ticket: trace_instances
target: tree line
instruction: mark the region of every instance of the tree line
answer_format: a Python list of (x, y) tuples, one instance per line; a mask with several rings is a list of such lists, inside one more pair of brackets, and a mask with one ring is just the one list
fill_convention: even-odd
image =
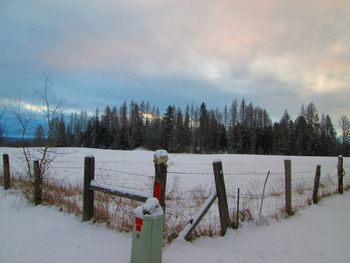
[[(350, 151), (349, 141), (350, 129), (350, 122), (346, 115), (342, 116), (339, 121), (342, 132), (338, 137), (329, 115), (319, 114), (314, 103), (301, 107), (300, 113), (294, 121), (286, 110), (278, 122), (272, 122), (266, 110), (242, 99), (239, 103), (236, 99), (229, 107), (225, 105), (223, 109), (208, 109), (204, 101), (200, 106), (188, 105), (183, 109), (170, 104), (162, 115), (159, 108), (151, 105), (147, 102), (138, 103), (133, 101), (128, 105), (125, 101), (119, 108), (106, 106), (102, 113), (97, 108), (92, 117), (83, 111), (66, 116), (62, 115), (53, 119), (51, 125), (53, 132), (52, 138), (55, 146), (85, 147), (128, 150), (141, 147), (151, 150), (162, 148), (170, 152), (207, 153), (269, 154), (284, 155), (331, 156), (340, 154), (349, 155)], [(33, 144), (37, 146), (45, 144), (46, 136), (45, 132), (47, 128), (40, 124), (35, 129)]]

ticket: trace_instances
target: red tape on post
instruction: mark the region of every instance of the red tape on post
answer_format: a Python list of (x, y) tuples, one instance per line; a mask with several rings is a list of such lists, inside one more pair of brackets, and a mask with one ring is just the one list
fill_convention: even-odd
[(161, 195), (161, 183), (158, 181), (156, 181), (155, 184), (154, 193), (154, 197), (158, 199), (158, 201), (160, 201)]
[(136, 230), (137, 232), (141, 232), (142, 229), (143, 219), (139, 218), (135, 218), (135, 222)]

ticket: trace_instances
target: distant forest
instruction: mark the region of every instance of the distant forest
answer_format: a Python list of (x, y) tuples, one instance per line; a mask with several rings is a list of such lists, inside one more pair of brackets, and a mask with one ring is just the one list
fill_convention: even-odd
[[(61, 147), (84, 147), (127, 150), (142, 147), (150, 150), (163, 149), (175, 153), (223, 153), (293, 155), (320, 156), (349, 155), (350, 149), (348, 141), (341, 135), (337, 137), (335, 129), (329, 116), (322, 113), (320, 117), (313, 102), (306, 107), (302, 106), (299, 116), (293, 121), (286, 110), (279, 122), (272, 122), (266, 110), (247, 102), (243, 98), (239, 103), (235, 99), (229, 107), (225, 106), (223, 110), (215, 109), (208, 109), (204, 102), (199, 106), (188, 105), (183, 109), (170, 105), (166, 109), (161, 115), (158, 108), (144, 102), (138, 103), (132, 101), (129, 105), (125, 102), (119, 108), (106, 106), (102, 113), (98, 108), (93, 116), (88, 116), (87, 112), (74, 113), (67, 117), (63, 115), (53, 120), (54, 134), (54, 145)], [(38, 125), (35, 130), (34, 138), (31, 143), (35, 146), (45, 145), (45, 127)]]

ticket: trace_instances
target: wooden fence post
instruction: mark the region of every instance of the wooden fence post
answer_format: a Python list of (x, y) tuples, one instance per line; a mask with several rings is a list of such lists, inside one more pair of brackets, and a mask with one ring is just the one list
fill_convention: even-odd
[(34, 176), (33, 180), (34, 194), (34, 205), (38, 205), (42, 203), (42, 186), (43, 180), (41, 171), (40, 167), (39, 162), (37, 159), (35, 162), (34, 160)]
[(339, 155), (338, 158), (338, 167), (337, 165), (338, 171), (338, 192), (339, 194), (343, 194), (343, 156)]
[(9, 155), (7, 154), (3, 154), (3, 166), (4, 182), (4, 190), (9, 189), (11, 185), (10, 180), (10, 170), (9, 159)]
[(166, 208), (165, 201), (166, 186), (167, 176), (167, 167), (168, 155), (167, 151), (163, 150), (157, 150), (154, 155), (155, 176), (153, 196), (157, 198), (162, 208), (164, 213), (165, 213), (165, 206)]
[(239, 227), (239, 217), (240, 207), (239, 209), (240, 201), (240, 188), (238, 188), (237, 193), (237, 202), (236, 217), (236, 224), (235, 228), (238, 229)]
[(285, 206), (286, 212), (289, 216), (292, 215), (293, 215), (292, 206), (292, 184), (291, 179), (292, 175), (291, 166), (291, 160), (284, 160), (285, 174)]
[(95, 169), (95, 158), (93, 157), (85, 157), (84, 162), (84, 176), (83, 197), (83, 209), (82, 222), (88, 221), (93, 217), (94, 203), (94, 191), (89, 189), (91, 181), (94, 179)]
[(227, 200), (225, 185), (223, 172), (222, 163), (221, 161), (215, 161), (213, 162), (213, 166), (215, 181), (216, 189), (218, 198), (218, 202), (220, 218), (221, 228), (221, 235), (225, 235), (226, 231), (230, 224), (230, 220), (229, 215)]
[(314, 181), (313, 192), (313, 203), (316, 204), (317, 204), (319, 199), (318, 195), (318, 191), (320, 182), (321, 170), (321, 166), (319, 165), (317, 165), (316, 170)]

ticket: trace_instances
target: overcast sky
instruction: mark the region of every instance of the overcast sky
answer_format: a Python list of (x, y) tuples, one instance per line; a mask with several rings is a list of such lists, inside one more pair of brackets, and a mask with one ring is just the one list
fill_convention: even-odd
[(240, 0), (190, 0), (186, 1), (172, 0), (76, 0), (42, 0), (10, 1), (1, 0), (0, 5), (0, 102), (5, 103), (19, 97), (29, 103), (35, 102), (34, 90), (42, 86), (41, 78), (44, 71), (55, 74), (55, 87), (54, 96), (64, 99), (66, 104), (79, 109), (93, 110), (97, 107), (104, 108), (107, 104), (119, 106), (125, 100), (147, 101), (160, 107), (161, 113), (169, 103), (184, 107), (188, 102), (198, 104), (203, 101), (210, 107), (222, 107), (231, 104), (233, 99), (250, 101), (266, 109), (274, 120), (279, 120), (286, 108), (294, 119), (300, 111), (301, 104), (315, 103), (320, 114), (324, 112), (330, 115), (335, 123), (341, 114), (350, 114), (350, 0), (289, 0)]

